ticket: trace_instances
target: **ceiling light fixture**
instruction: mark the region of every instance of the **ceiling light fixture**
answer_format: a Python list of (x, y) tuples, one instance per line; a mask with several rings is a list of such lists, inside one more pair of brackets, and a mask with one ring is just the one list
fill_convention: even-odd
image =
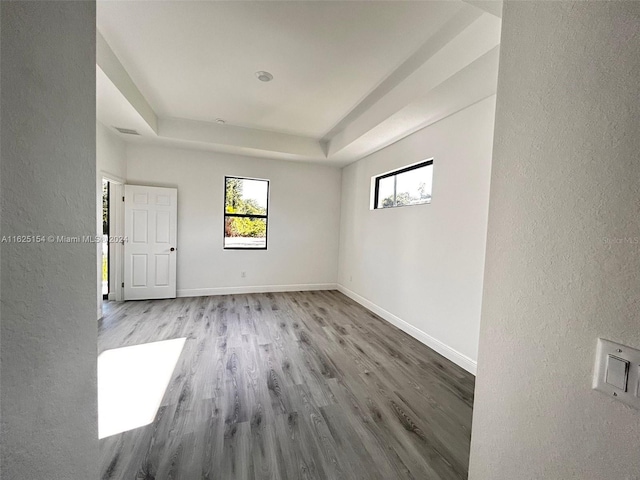
[(216, 119), (216, 123), (223, 125), (226, 123), (224, 119), (218, 118)]
[(258, 79), (263, 82), (268, 82), (272, 80), (274, 76), (270, 73), (265, 71), (257, 71), (255, 74)]

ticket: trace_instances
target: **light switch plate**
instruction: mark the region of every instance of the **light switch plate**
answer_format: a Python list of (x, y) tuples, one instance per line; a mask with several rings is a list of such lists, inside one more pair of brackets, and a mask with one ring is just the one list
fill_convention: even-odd
[(640, 409), (640, 350), (600, 338), (598, 340), (593, 384), (593, 388), (637, 409)]

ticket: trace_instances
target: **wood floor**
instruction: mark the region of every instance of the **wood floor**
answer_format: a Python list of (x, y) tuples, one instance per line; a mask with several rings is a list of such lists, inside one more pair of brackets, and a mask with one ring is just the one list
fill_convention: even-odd
[(337, 291), (237, 295), (119, 303), (107, 302), (99, 328), (99, 351), (155, 341), (184, 337), (188, 338), (153, 424), (100, 440), (102, 479), (222, 479), (341, 479), (385, 480), (406, 479), (467, 479), (474, 382), (471, 375)]

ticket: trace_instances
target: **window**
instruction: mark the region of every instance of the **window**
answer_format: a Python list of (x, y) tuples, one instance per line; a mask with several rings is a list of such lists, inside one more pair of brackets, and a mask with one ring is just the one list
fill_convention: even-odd
[(267, 228), (269, 181), (265, 180), (234, 177), (225, 177), (224, 245), (224, 249), (267, 249)]
[(433, 160), (431, 159), (410, 166), (375, 177), (374, 188), (374, 195), (373, 208), (376, 209), (420, 204), (431, 203)]

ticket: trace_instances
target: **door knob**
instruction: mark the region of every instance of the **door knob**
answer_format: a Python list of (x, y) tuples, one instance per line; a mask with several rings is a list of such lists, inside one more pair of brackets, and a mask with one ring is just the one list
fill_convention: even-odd
[(173, 246), (172, 248), (171, 246), (170, 251), (172, 251), (172, 252), (176, 250)]

